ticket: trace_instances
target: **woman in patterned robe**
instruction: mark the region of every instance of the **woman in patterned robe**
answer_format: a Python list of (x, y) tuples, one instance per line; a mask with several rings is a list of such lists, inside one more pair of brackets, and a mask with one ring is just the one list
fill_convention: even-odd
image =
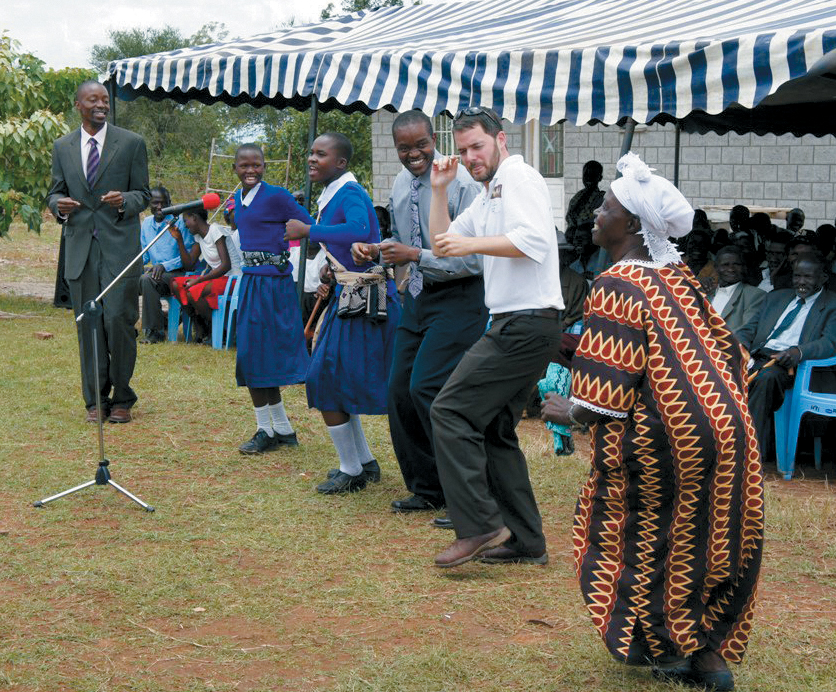
[(562, 424), (592, 423), (592, 470), (578, 500), (573, 529), (574, 557), (583, 595), (596, 627), (613, 657), (631, 664), (651, 663), (657, 676), (715, 690), (732, 690), (735, 684), (726, 663), (742, 660), (750, 634), (763, 541), (763, 481), (758, 446), (747, 404), (744, 353), (666, 237), (687, 233), (693, 211), (675, 187), (651, 172), (635, 155), (629, 154), (617, 164), (625, 177), (615, 181), (595, 216), (594, 241), (613, 257), (614, 265), (598, 277), (585, 304), (585, 330), (574, 358), (571, 400), (550, 394), (544, 405), (543, 419)]

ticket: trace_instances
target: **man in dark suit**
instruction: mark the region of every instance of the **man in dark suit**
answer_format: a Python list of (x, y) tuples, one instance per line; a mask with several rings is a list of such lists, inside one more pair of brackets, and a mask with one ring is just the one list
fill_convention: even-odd
[[(140, 214), (150, 200), (146, 146), (141, 136), (106, 123), (110, 101), (107, 90), (97, 81), (85, 81), (77, 89), (75, 105), (81, 116), (82, 127), (55, 141), (52, 156), (52, 182), (47, 201), (51, 210), (62, 224), (66, 244), (65, 275), (69, 285), (74, 314), (78, 315), (86, 302), (94, 299), (139, 252)], [(89, 325), (78, 324), (83, 395), (89, 423), (97, 419), (94, 369), (98, 367), (103, 415), (116, 424), (131, 421), (130, 409), (138, 398), (130, 386), (136, 357), (136, 323), (138, 316), (138, 289), (141, 266), (138, 262), (102, 300), (103, 313), (97, 325), (98, 363), (94, 363), (92, 343), (88, 343)]]
[(836, 355), (836, 294), (823, 289), (827, 276), (823, 258), (817, 255), (806, 255), (796, 261), (793, 270), (793, 289), (776, 290), (767, 295), (757, 316), (736, 333), (742, 344), (750, 350), (754, 363), (752, 370), (757, 373), (749, 388), (749, 407), (758, 436), (763, 461), (774, 461), (774, 429), (773, 414), (783, 403), (785, 391), (793, 385), (793, 371), (800, 361), (828, 358)]
[(723, 319), (730, 330), (735, 333), (757, 316), (767, 293), (756, 287), (745, 283), (744, 276), (746, 269), (743, 252), (736, 246), (732, 245), (721, 248), (717, 253), (714, 262), (718, 274), (719, 286), (708, 294), (709, 300)]

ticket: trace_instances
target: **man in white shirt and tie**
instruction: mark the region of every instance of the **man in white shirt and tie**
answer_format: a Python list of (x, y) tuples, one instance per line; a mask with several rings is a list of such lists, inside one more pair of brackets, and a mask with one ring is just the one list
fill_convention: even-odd
[(836, 294), (823, 289), (827, 276), (824, 259), (817, 255), (806, 255), (796, 261), (793, 270), (793, 288), (774, 291), (767, 294), (759, 313), (737, 332), (738, 339), (749, 349), (754, 363), (751, 370), (757, 373), (749, 388), (749, 406), (758, 435), (763, 461), (775, 461), (773, 413), (783, 404), (785, 391), (792, 386), (794, 369), (803, 360), (823, 359), (836, 355)]
[(714, 262), (718, 273), (719, 285), (716, 289), (708, 294), (709, 299), (715, 309), (725, 321), (729, 329), (734, 333), (753, 319), (758, 313), (766, 295), (764, 291), (743, 281), (746, 267), (742, 251), (733, 244), (722, 248), (717, 252)]
[[(81, 117), (81, 127), (55, 141), (52, 156), (52, 181), (47, 200), (49, 208), (62, 225), (66, 244), (65, 271), (75, 315), (81, 314), (84, 304), (98, 296), (140, 251), (140, 213), (149, 203), (150, 195), (145, 141), (139, 135), (107, 123), (109, 96), (104, 86), (96, 81), (85, 81), (77, 89), (75, 105)], [(114, 423), (128, 423), (132, 418), (130, 410), (138, 398), (130, 385), (136, 358), (136, 323), (138, 316), (138, 295), (141, 264), (137, 262), (102, 300), (103, 312), (96, 329), (98, 362), (94, 362), (92, 344), (87, 343), (88, 324), (78, 324), (83, 397), (87, 411), (86, 421), (97, 421), (95, 381), (98, 368), (102, 408), (101, 415)]]

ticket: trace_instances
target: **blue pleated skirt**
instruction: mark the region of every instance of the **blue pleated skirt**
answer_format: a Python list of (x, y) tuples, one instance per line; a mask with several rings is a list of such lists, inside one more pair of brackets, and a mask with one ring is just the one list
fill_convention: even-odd
[(310, 361), (304, 339), (302, 319), (297, 296), (290, 276), (275, 276), (246, 273), (242, 274), (237, 315), (237, 341), (236, 380), (238, 385), (253, 388), (267, 388), (296, 384), (304, 382)]
[(374, 324), (362, 316), (346, 319), (337, 318), (337, 297), (333, 299), (327, 309), (307, 374), (306, 383), (308, 405), (321, 411), (338, 411), (350, 414), (380, 415), (387, 413), (387, 382), (391, 365), (395, 334), (400, 317), (400, 303), (393, 282), (389, 281), (387, 295), (387, 321), (380, 324)]

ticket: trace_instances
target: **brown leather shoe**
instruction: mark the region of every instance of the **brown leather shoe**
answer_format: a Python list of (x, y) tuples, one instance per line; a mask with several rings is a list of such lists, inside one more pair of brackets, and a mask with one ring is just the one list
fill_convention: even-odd
[[(96, 423), (98, 418), (97, 413), (97, 408), (94, 406), (86, 410), (85, 422), (90, 423)], [(108, 413), (106, 409), (104, 409), (102, 418), (104, 422), (108, 417)]]
[(488, 549), (501, 545), (511, 537), (511, 531), (503, 526), (494, 531), (486, 534), (456, 540), (444, 551), (435, 557), (436, 567), (447, 568), (457, 566), (473, 559)]
[(111, 411), (109, 418), (109, 422), (114, 423), (129, 423), (132, 419), (130, 409), (123, 407), (114, 407)]

